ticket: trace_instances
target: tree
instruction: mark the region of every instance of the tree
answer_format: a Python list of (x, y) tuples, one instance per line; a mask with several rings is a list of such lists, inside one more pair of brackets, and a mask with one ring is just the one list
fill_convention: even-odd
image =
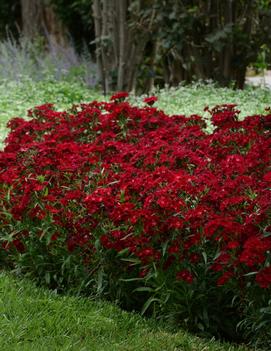
[[(160, 59), (158, 65), (163, 66), (164, 78), (167, 83), (175, 85), (183, 80), (190, 81), (194, 79), (213, 79), (223, 85), (228, 85), (233, 81), (238, 89), (244, 86), (245, 77), (247, 66), (255, 61), (262, 46), (266, 41), (270, 47), (270, 26), (263, 25), (263, 22), (267, 23), (267, 17), (270, 21), (270, 14), (271, 4), (269, 0), (184, 0), (180, 1), (174, 0), (158, 0), (159, 31), (158, 35)], [(269, 27), (269, 35), (267, 32)]]
[(67, 42), (67, 29), (71, 32), (79, 47), (82, 47), (87, 37), (88, 47), (96, 58), (100, 80), (105, 94), (113, 90), (138, 90), (148, 92), (156, 83), (160, 86), (169, 85), (177, 85), (183, 81), (189, 82), (199, 79), (216, 81), (223, 85), (230, 85), (234, 82), (236, 88), (243, 88), (247, 67), (263, 57), (262, 51), (266, 60), (270, 60), (271, 34), (271, 0), (15, 0), (21, 1), (23, 30), (24, 34), (32, 40), (38, 36), (63, 45)]

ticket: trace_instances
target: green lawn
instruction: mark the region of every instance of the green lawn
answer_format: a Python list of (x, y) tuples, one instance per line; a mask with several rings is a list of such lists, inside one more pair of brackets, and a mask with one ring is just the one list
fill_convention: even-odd
[(167, 331), (154, 320), (146, 320), (135, 314), (124, 312), (109, 303), (101, 302), (96, 302), (86, 299), (68, 296), (58, 296), (54, 293), (37, 288), (27, 280), (16, 279), (6, 273), (0, 273), (0, 349), (4, 351), (46, 351), (60, 351), (64, 350), (85, 351), (145, 351), (240, 351), (249, 350), (245, 347), (221, 344), (212, 340), (205, 341), (181, 330), (174, 334)]

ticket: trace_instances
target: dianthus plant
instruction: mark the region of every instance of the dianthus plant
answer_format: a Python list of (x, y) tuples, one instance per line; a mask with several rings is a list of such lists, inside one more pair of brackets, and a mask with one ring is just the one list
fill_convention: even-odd
[(10, 129), (5, 148), (0, 154), (1, 260), (6, 264), (30, 275), (40, 282), (57, 289), (77, 288), (91, 294), (99, 292), (129, 308), (142, 308), (159, 316), (167, 316), (186, 324), (193, 329), (204, 330), (227, 335), (234, 332), (237, 323), (246, 317), (245, 313), (253, 313), (268, 305), (271, 291), (271, 118), (271, 114), (250, 116), (241, 121), (237, 120), (238, 112), (234, 105), (217, 106), (210, 111), (215, 129), (212, 134), (204, 133), (204, 120), (199, 116), (167, 115), (153, 106), (155, 97), (143, 108), (130, 106), (125, 100), (127, 94), (114, 95), (109, 103), (96, 101), (75, 106), (68, 112), (56, 112), (51, 104), (40, 105), (29, 111), (30, 121), (15, 117), (7, 124)]

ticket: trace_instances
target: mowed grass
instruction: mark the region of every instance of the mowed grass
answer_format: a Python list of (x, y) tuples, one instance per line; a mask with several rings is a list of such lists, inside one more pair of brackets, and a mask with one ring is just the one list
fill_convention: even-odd
[(7, 273), (0, 273), (0, 349), (4, 351), (33, 351), (60, 351), (64, 350), (85, 351), (170, 351), (245, 351), (250, 350), (244, 346), (237, 346), (219, 343), (213, 340), (204, 340), (185, 332), (181, 330), (176, 333), (171, 333), (165, 329), (153, 320), (146, 320), (135, 314), (125, 312), (106, 302), (95, 302), (88, 299), (69, 296), (59, 296), (51, 292), (36, 287), (27, 280), (15, 278)]

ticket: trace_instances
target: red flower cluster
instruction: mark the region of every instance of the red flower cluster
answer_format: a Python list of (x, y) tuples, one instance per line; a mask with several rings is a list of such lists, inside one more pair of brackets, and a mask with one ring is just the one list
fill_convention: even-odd
[(124, 100), (129, 96), (128, 92), (119, 92), (115, 93), (115, 94), (111, 96), (110, 100), (112, 101), (117, 100), (117, 101), (120, 100)]
[(185, 269), (181, 271), (176, 274), (176, 279), (178, 280), (182, 280), (190, 284), (192, 284), (193, 280), (193, 275), (187, 270)]
[[(112, 97), (113, 103), (95, 102), (74, 107), (72, 112), (56, 112), (50, 104), (37, 107), (30, 112), (32, 119), (28, 121), (18, 118), (12, 119), (8, 125), (11, 131), (7, 138), (5, 150), (0, 153), (0, 206), (5, 209), (0, 215), (5, 234), (11, 234), (12, 228), (17, 228), (12, 235), (1, 238), (3, 249), (12, 255), (15, 246), (19, 252), (27, 250), (30, 237), (34, 235), (44, 235), (31, 231), (34, 226), (51, 234), (47, 247), (52, 248), (60, 242), (65, 244), (69, 252), (79, 251), (80, 255), (89, 256), (84, 262), (90, 262), (89, 258), (96, 253), (97, 239), (104, 251), (123, 252), (135, 261), (140, 263), (140, 267), (130, 266), (129, 270), (138, 269), (139, 276), (148, 271), (154, 263), (158, 269), (171, 271), (176, 280), (189, 283), (196, 281), (197, 267), (204, 262), (208, 263), (208, 273), (221, 285), (233, 280), (243, 282), (245, 278), (266, 289), (271, 287), (270, 257), (271, 243), (270, 227), (271, 205), (271, 136), (268, 122), (271, 115), (246, 117), (242, 122), (237, 120), (238, 111), (231, 105), (218, 106), (211, 111), (213, 124), (218, 128), (210, 135), (201, 130), (204, 123), (200, 117), (194, 115), (188, 118), (180, 115), (169, 116), (153, 107), (139, 108), (120, 101), (126, 97), (128, 93), (118, 93)], [(148, 105), (157, 99), (152, 97), (144, 100)], [(258, 272), (254, 276), (249, 272)]]
[(151, 96), (146, 98), (142, 101), (151, 106), (158, 100), (157, 97), (153, 96)]

